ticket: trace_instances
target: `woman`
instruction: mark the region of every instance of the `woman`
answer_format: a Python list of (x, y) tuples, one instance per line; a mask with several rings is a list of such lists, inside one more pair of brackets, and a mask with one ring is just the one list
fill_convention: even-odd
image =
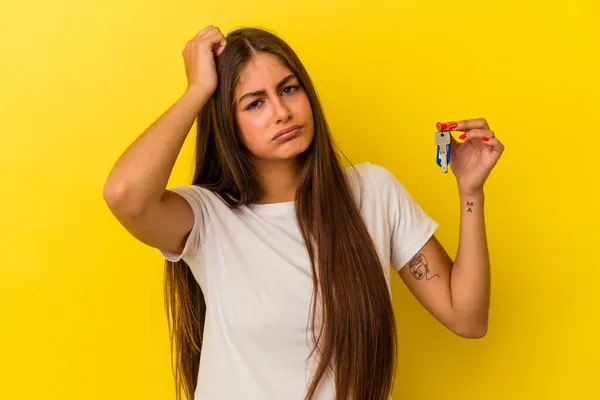
[[(178, 398), (215, 399), (388, 399), (394, 379), (396, 335), (390, 295), (390, 264), (394, 267), (417, 298), (442, 324), (463, 337), (481, 337), (488, 323), (489, 269), (483, 218), (483, 184), (503, 150), (484, 120), (466, 120), (443, 128), (469, 132), (464, 144), (453, 140), (451, 163), (461, 194), (461, 246), (454, 264), (433, 234), (438, 225), (413, 200), (397, 179), (385, 168), (368, 163), (343, 168), (335, 150), (321, 106), (309, 76), (293, 50), (277, 36), (260, 29), (236, 29), (225, 38), (217, 27), (208, 26), (189, 41), (183, 52), (188, 82), (186, 93), (125, 151), (114, 167), (104, 187), (104, 199), (123, 226), (139, 240), (160, 250), (166, 259), (165, 287)], [(196, 166), (193, 184), (166, 189), (176, 158), (196, 117), (198, 118)]]

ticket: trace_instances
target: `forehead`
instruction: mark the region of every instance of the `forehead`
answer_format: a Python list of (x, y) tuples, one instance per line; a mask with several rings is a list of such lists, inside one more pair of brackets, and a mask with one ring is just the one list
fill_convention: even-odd
[(292, 73), (290, 69), (285, 66), (277, 56), (267, 53), (256, 53), (243, 69), (240, 74), (236, 89), (236, 93), (243, 93), (275, 87), (281, 80)]

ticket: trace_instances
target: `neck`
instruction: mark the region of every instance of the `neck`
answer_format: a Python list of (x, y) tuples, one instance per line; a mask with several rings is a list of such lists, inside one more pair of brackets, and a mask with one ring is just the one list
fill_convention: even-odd
[(265, 204), (291, 201), (295, 200), (299, 184), (301, 166), (298, 160), (273, 161), (257, 160), (255, 166), (260, 187), (260, 192), (259, 197), (256, 202)]

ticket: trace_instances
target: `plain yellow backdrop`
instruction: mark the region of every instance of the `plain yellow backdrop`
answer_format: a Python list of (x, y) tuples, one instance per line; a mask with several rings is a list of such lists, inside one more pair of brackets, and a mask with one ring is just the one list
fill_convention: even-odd
[[(454, 257), (458, 240), (459, 207), (455, 178), (437, 168), (432, 140), (436, 122), (484, 116), (507, 149), (486, 184), (486, 220), (492, 263), (492, 301), (488, 335), (480, 340), (461, 339), (445, 329), (422, 308), (394, 274), (394, 300), (399, 332), (399, 361), (394, 400), (481, 399), (600, 399), (600, 277), (598, 191), (599, 57), (599, 8), (596, 1), (477, 1), (473, 0), (367, 1), (168, 1), (107, 0), (102, 2), (15, 0), (0, 5), (0, 183), (1, 187), (0, 272), (0, 399), (174, 399), (162, 291), (163, 260), (157, 251), (138, 242), (119, 225), (103, 202), (102, 187), (111, 167), (128, 145), (182, 94), (186, 83), (181, 52), (187, 40), (209, 23), (227, 32), (242, 25), (270, 28), (293, 46), (313, 78), (335, 137), (353, 163), (368, 160), (390, 168), (440, 226), (436, 235)], [(193, 133), (180, 155), (170, 185), (190, 183)]]

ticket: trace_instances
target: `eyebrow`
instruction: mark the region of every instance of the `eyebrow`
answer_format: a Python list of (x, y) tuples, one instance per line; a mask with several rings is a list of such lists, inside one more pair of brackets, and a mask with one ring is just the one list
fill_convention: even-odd
[[(247, 93), (242, 96), (238, 101), (238, 103), (240, 103), (244, 100), (251, 97), (256, 97), (266, 95), (266, 90), (262, 89), (264, 90), (260, 90)], [(278, 83), (277, 88), (278, 90), (290, 80), (296, 77), (295, 74), (290, 74), (284, 78)]]

